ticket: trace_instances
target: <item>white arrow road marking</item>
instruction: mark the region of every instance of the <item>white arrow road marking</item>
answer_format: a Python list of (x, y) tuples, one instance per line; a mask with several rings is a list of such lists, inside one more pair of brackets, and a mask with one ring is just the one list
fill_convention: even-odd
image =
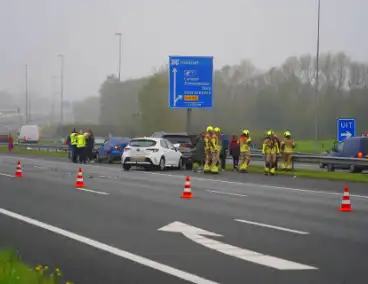
[(132, 253), (125, 251), (77, 234), (62, 229), (30, 218), (4, 209), (0, 208), (0, 214), (19, 220), (32, 225), (38, 227), (79, 242), (112, 254), (118, 256), (122, 258), (127, 259), (140, 264), (179, 278), (195, 284), (219, 284), (219, 283), (211, 281), (193, 274), (188, 273), (184, 271), (174, 268), (164, 264), (159, 263)]
[(194, 242), (206, 247), (217, 251), (230, 256), (265, 266), (273, 268), (280, 270), (313, 270), (318, 268), (274, 257), (267, 255), (261, 254), (253, 251), (222, 243), (218, 241), (206, 238), (205, 236), (223, 237), (221, 235), (211, 232), (192, 226), (177, 221), (170, 224), (157, 230), (162, 231), (180, 233), (186, 237)]
[(265, 227), (278, 230), (284, 231), (292, 233), (304, 235), (308, 235), (310, 233), (297, 230), (290, 229), (283, 227), (275, 226), (262, 223), (261, 223), (250, 221), (239, 219), (234, 219), (235, 221), (245, 223), (262, 227)]

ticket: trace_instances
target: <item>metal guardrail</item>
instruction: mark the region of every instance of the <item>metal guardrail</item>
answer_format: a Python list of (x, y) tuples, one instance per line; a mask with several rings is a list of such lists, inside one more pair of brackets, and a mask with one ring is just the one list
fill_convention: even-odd
[[(352, 158), (334, 157), (321, 155), (317, 155), (310, 153), (293, 152), (293, 163), (323, 164), (329, 164), (338, 165), (336, 164), (345, 165), (363, 166), (368, 166), (368, 159), (364, 158)], [(16, 144), (15, 147), (20, 149), (27, 150), (34, 150), (50, 152), (68, 152), (68, 146), (63, 144), (55, 145), (26, 144)], [(252, 150), (251, 155), (252, 159), (259, 160), (264, 160), (260, 150)], [(280, 156), (277, 157), (280, 159)], [(231, 157), (228, 158), (231, 159)]]

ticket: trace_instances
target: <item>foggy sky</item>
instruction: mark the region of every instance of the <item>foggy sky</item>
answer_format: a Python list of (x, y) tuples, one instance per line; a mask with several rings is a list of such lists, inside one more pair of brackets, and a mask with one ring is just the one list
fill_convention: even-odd
[[(0, 89), (15, 93), (23, 93), (25, 84), (24, 73), (24, 64), (29, 64), (29, 91), (48, 97), (60, 87), (57, 82), (52, 83), (52, 77), (60, 74), (60, 59), (56, 56), (59, 52), (65, 54), (65, 75), (64, 96), (68, 99), (97, 95), (99, 87), (108, 74), (118, 74), (118, 38), (113, 34), (123, 32), (122, 80), (151, 74), (154, 70), (167, 62), (169, 55), (198, 55), (215, 56), (215, 69), (227, 64), (236, 64), (242, 59), (250, 59), (256, 66), (264, 69), (280, 64), (289, 56), (316, 52), (317, 22), (317, 0), (126, 0), (0, 0)], [(321, 0), (321, 51), (344, 51), (354, 59), (367, 62), (368, 41), (366, 27), (368, 27), (368, 0)]]

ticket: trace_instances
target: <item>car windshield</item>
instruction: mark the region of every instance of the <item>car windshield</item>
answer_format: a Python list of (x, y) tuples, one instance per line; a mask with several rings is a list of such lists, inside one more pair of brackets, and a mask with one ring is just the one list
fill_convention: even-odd
[(189, 136), (183, 135), (165, 135), (164, 138), (168, 140), (173, 144), (192, 144), (192, 142)]
[(151, 147), (156, 145), (157, 143), (156, 141), (148, 139), (134, 139), (136, 140), (132, 140), (129, 145), (133, 147)]
[(125, 144), (129, 143), (130, 139), (126, 138), (112, 138), (111, 141), (112, 144), (122, 144), (127, 143)]
[(102, 144), (100, 145), (104, 144), (105, 140), (106, 139), (100, 138), (96, 138), (95, 140), (95, 144)]
[(363, 141), (363, 150), (365, 154), (368, 154), (368, 137), (367, 139), (365, 138), (364, 137), (362, 143)]

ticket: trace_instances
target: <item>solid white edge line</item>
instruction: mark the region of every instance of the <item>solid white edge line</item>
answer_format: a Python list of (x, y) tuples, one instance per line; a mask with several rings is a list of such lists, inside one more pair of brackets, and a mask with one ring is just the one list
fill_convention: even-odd
[[(306, 189), (302, 189), (286, 187), (269, 185), (261, 184), (250, 183), (244, 182), (240, 182), (223, 180), (206, 178), (194, 177), (190, 176), (192, 180), (207, 181), (217, 182), (229, 184), (239, 185), (243, 186), (247, 185), (255, 187), (272, 188), (286, 190), (292, 191), (301, 192), (312, 194), (331, 195), (335, 195), (342, 196), (343, 192), (343, 188), (341, 192), (342, 193), (333, 192), (319, 191)], [(166, 174), (147, 172), (142, 172), (146, 174), (156, 175), (160, 175), (178, 178), (184, 178), (185, 176)], [(368, 199), (368, 196), (360, 195), (350, 194), (350, 197)]]
[(77, 188), (77, 190), (86, 191), (84, 192), (89, 192), (102, 195), (108, 195), (110, 194), (106, 192), (102, 192), (88, 189), (84, 188)]
[(218, 194), (229, 195), (235, 196), (246, 197), (247, 195), (235, 193), (227, 192), (220, 191), (210, 190), (205, 190), (205, 191)]
[(220, 284), (192, 274), (172, 267), (143, 257), (108, 245), (86, 237), (77, 234), (36, 220), (7, 210), (0, 208), (0, 213), (7, 216), (24, 222), (43, 229), (90, 246), (109, 253), (154, 269), (176, 277), (196, 284)]
[(302, 235), (306, 235), (310, 234), (310, 233), (302, 231), (290, 229), (283, 227), (275, 226), (262, 223), (261, 223), (250, 221), (239, 219), (233, 219), (238, 222), (245, 223), (262, 227), (264, 227), (278, 230), (288, 232)]
[(14, 176), (9, 174), (1, 173), (0, 174), (2, 176), (4, 176), (14, 178)]

